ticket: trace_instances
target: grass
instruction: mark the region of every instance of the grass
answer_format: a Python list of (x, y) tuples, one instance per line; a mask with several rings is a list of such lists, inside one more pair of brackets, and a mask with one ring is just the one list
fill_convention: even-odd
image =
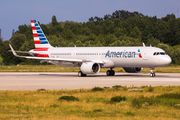
[[(149, 86), (143, 86), (141, 87), (137, 87), (137, 89), (143, 89), (143, 92), (131, 92), (127, 91), (133, 87), (126, 87), (127, 89), (122, 89), (125, 87), (114, 88), (106, 88), (102, 91), (92, 91), (92, 89), (63, 90), (51, 90), (39, 89), (35, 91), (0, 91), (0, 119), (6, 120), (13, 119), (29, 119), (33, 120), (40, 119), (51, 119), (55, 120), (58, 119), (75, 120), (79, 119), (86, 120), (96, 120), (94, 119), (102, 120), (106, 120), (113, 119), (111, 120), (121, 119), (125, 120), (130, 119), (145, 119), (149, 120), (153, 119), (164, 120), (176, 120), (180, 119), (180, 113), (179, 115), (180, 105), (180, 91), (180, 86), (159, 86), (153, 87), (153, 91), (148, 92)], [(58, 100), (63, 96), (73, 96), (79, 99), (78, 101), (74, 101)], [(111, 98), (116, 96), (124, 96), (126, 99), (120, 102), (111, 102)]]
[[(0, 66), (0, 72), (77, 72), (81, 70), (78, 68), (68, 67), (64, 67), (53, 65), (9, 65), (5, 66)], [(180, 65), (171, 65), (163, 67), (158, 67), (154, 69), (154, 72), (159, 73), (157, 72), (166, 73), (180, 73)], [(117, 72), (125, 72), (123, 68), (115, 68), (113, 69)], [(149, 73), (150, 71), (150, 69), (148, 68), (143, 68), (142, 72)], [(100, 72), (105, 72), (110, 69), (108, 68), (101, 68)]]

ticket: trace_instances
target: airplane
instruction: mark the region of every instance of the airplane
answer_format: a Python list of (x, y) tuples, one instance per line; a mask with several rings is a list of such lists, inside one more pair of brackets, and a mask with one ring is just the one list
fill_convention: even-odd
[[(27, 52), (28, 51), (15, 51), (11, 45), (9, 43), (9, 45), (14, 56), (23, 58), (36, 59), (41, 60), (40, 63), (45, 62), (51, 63), (56, 65), (70, 67), (80, 67), (80, 72), (79, 70), (78, 75), (79, 77), (83, 77), (87, 75), (88, 74), (95, 74), (99, 72), (101, 67), (102, 68), (110, 68), (110, 70), (107, 70), (106, 75), (109, 76), (114, 76), (115, 72), (112, 68), (118, 67), (122, 67), (126, 72), (131, 73), (138, 73), (142, 71), (143, 67), (145, 67), (150, 68), (151, 72), (150, 76), (155, 78), (155, 74), (153, 71), (155, 67), (159, 67), (169, 65), (171, 62), (171, 58), (167, 55), (165, 51), (159, 48), (153, 47), (152, 46), (148, 47), (143, 43), (143, 47), (140, 46), (136, 47), (75, 47), (52, 47), (48, 41), (39, 24), (36, 20), (31, 20), (31, 23), (33, 35), (34, 40), (35, 48)], [(15, 52), (23, 53), (27, 53), (31, 55), (32, 56), (20, 56)]]

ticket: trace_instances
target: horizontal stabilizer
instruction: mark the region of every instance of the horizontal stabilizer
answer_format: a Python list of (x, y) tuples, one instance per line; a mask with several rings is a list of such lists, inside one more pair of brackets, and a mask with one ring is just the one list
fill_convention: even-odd
[[(14, 51), (17, 53), (25, 53), (30, 54), (30, 52), (26, 51)], [(12, 52), (12, 50), (8, 50), (11, 52)]]

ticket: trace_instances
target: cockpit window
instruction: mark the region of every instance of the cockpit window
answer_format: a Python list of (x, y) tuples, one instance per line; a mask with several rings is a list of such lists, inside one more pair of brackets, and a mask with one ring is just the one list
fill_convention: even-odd
[(153, 55), (167, 55), (167, 53), (165, 52), (154, 52)]

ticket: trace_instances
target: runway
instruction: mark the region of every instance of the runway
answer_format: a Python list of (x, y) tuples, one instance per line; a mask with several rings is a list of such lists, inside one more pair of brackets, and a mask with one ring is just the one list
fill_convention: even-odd
[(66, 73), (60, 72), (62, 73), (50, 72), (0, 72), (0, 90), (29, 90), (48, 89), (52, 90), (59, 89), (73, 89), (88, 88), (92, 88), (96, 86), (103, 87), (111, 87), (115, 85), (128, 86), (140, 86), (144, 85), (161, 86), (172, 86), (174, 85), (179, 86), (180, 84), (180, 73), (156, 73), (156, 77), (150, 77), (150, 73), (116, 73), (115, 76), (108, 76), (107, 77), (105, 73), (100, 73), (91, 75), (87, 75), (87, 77), (79, 77), (78, 78), (77, 73)]

